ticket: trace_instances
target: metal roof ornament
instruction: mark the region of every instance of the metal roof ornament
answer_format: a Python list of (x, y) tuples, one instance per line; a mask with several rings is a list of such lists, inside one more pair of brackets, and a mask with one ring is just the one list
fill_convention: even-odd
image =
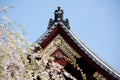
[(58, 21), (63, 20), (63, 15), (64, 13), (60, 6), (58, 6), (57, 9), (56, 11), (55, 9), (54, 16), (55, 21)]
[(50, 17), (49, 23), (47, 29), (50, 29), (52, 25), (56, 22), (58, 23), (62, 22), (68, 29), (70, 29), (69, 22), (69, 20), (67, 19), (64, 20), (63, 17), (64, 11), (62, 10), (60, 5), (56, 8), (58, 9), (54, 11), (54, 20), (51, 18)]

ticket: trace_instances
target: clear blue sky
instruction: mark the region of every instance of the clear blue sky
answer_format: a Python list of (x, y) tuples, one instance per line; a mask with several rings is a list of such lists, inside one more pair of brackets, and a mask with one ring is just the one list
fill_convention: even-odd
[(53, 14), (55, 9), (57, 8), (58, 4), (61, 4), (62, 8), (64, 11), (64, 18), (68, 18), (70, 22), (71, 29), (87, 46), (99, 56), (114, 68), (118, 71), (120, 72), (120, 0), (75, 0), (77, 1), (73, 0), (0, 0), (0, 4), (13, 5), (17, 6), (16, 7), (12, 9), (10, 9), (8, 13), (4, 14), (5, 15), (9, 18), (18, 22), (22, 24), (25, 28), (28, 33), (28, 40), (31, 41), (36, 41), (39, 37), (41, 35), (47, 30), (47, 26), (48, 24), (49, 18), (53, 18), (54, 15)]

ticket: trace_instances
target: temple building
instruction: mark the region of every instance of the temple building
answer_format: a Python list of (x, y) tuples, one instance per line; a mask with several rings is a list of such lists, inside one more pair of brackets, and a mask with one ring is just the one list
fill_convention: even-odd
[[(85, 45), (70, 29), (69, 21), (68, 19), (64, 19), (63, 15), (64, 13), (62, 9), (58, 6), (57, 10), (55, 10), (54, 15), (54, 19), (50, 18), (49, 23), (47, 29), (47, 31), (41, 36), (38, 39), (35, 43), (39, 44), (42, 49), (43, 58), (44, 57), (46, 58), (50, 56), (54, 58), (56, 62), (63, 66), (66, 71), (68, 72), (78, 80), (83, 80), (82, 74), (85, 74), (87, 80), (120, 80), (120, 74), (116, 71), (110, 66), (101, 59)], [(34, 51), (36, 52), (40, 50), (39, 47), (36, 47)], [(82, 72), (84, 73), (81, 73)]]

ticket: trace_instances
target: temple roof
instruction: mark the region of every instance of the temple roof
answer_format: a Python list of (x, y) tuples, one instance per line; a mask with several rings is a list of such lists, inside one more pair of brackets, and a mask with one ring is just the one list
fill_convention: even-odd
[(115, 78), (115, 79), (120, 80), (120, 74), (116, 71), (110, 66), (101, 59), (92, 51), (75, 35), (70, 29), (69, 23), (68, 19), (64, 20), (63, 17), (63, 11), (59, 6), (57, 10), (55, 10), (54, 15), (55, 15), (54, 19), (50, 19), (49, 24), (47, 30), (35, 43), (39, 44), (40, 45), (47, 39), (57, 26), (58, 24), (62, 26), (61, 27), (67, 35), (68, 37), (69, 35), (69, 37), (74, 43), (75, 44), (76, 44), (79, 49), (83, 51), (86, 56), (97, 65), (109, 74)]

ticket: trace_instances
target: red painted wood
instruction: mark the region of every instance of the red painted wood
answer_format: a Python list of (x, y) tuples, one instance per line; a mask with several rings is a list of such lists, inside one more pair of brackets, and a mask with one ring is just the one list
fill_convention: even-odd
[[(59, 49), (57, 49), (51, 56), (56, 60), (54, 61), (65, 67), (67, 65), (67, 61), (65, 59), (66, 55)], [(57, 55), (60, 54), (60, 58), (56, 58), (56, 54)]]
[[(102, 69), (97, 65), (95, 65), (97, 64), (93, 62), (84, 52), (84, 51), (81, 50), (72, 40), (71, 38), (70, 40), (70, 38), (61, 26), (59, 23), (57, 26), (53, 31), (43, 43), (41, 44), (42, 48), (44, 48), (55, 38), (57, 34), (59, 34), (64, 38), (66, 42), (68, 42), (69, 45), (81, 56), (82, 56), (83, 59), (95, 69), (109, 80), (115, 80), (115, 78), (107, 73), (107, 72)], [(58, 61), (60, 64), (61, 62), (60, 60), (60, 62)], [(64, 66), (65, 66), (65, 65), (64, 64)]]

